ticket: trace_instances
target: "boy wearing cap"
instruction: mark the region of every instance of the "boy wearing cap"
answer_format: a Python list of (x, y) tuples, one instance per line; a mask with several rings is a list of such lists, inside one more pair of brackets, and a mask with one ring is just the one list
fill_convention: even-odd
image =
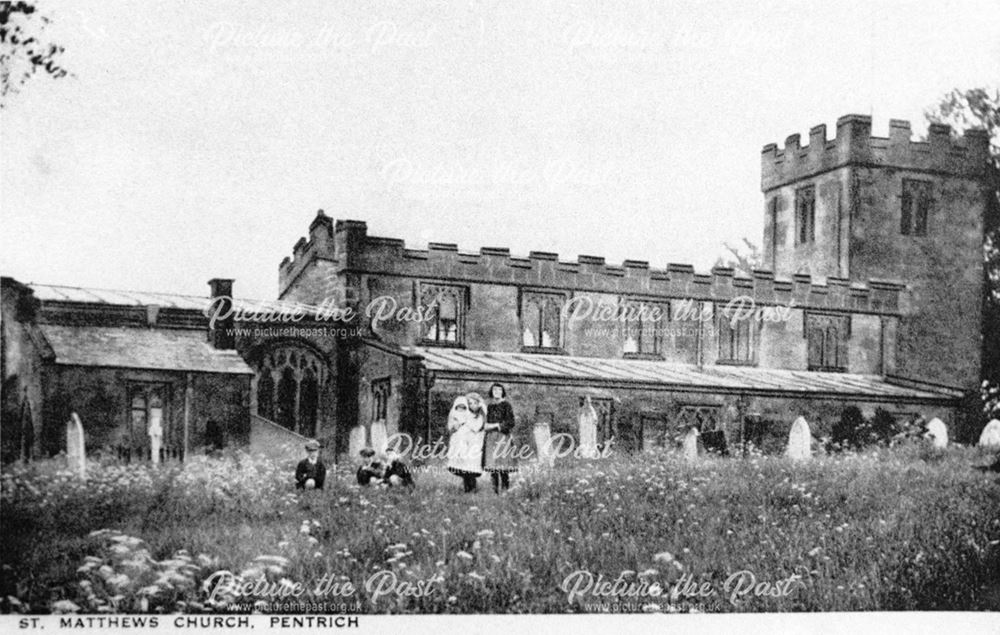
[(356, 475), (358, 484), (364, 486), (374, 483), (376, 484), (384, 482), (385, 468), (382, 463), (377, 460), (375, 451), (370, 448), (363, 448), (360, 452), (362, 462), (357, 471)]
[(307, 457), (298, 463), (295, 474), (296, 486), (297, 489), (323, 489), (326, 473), (326, 468), (322, 461), (318, 459), (320, 444), (315, 440), (310, 440), (305, 446)]

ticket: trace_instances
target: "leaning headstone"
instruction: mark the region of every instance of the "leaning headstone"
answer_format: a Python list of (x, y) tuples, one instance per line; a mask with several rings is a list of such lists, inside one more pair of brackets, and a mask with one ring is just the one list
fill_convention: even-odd
[(698, 441), (699, 433), (696, 428), (692, 427), (685, 436), (683, 442), (683, 455), (686, 461), (697, 461), (698, 457)]
[(944, 423), (939, 418), (933, 418), (927, 425), (927, 432), (925, 436), (931, 440), (935, 448), (946, 448), (948, 444), (948, 432)]
[(988, 447), (993, 448), (1000, 447), (1000, 420), (993, 419), (986, 425), (981, 434), (979, 440), (978, 445), (982, 447)]
[(788, 445), (786, 451), (786, 456), (795, 460), (805, 460), (811, 458), (811, 432), (808, 424), (804, 417), (799, 417), (793, 422), (789, 435)]
[(598, 416), (589, 396), (586, 396), (585, 403), (581, 406), (578, 419), (579, 427), (580, 451), (580, 455), (584, 457), (594, 457), (597, 453), (597, 428)]
[(81, 420), (76, 412), (72, 412), (70, 418), (67, 422), (66, 427), (66, 436), (67, 458), (68, 468), (76, 474), (82, 479), (86, 479), (86, 454), (84, 433)]
[(554, 457), (551, 445), (551, 434), (550, 423), (543, 421), (539, 421), (534, 424), (533, 433), (537, 455), (537, 459), (539, 463), (550, 467), (554, 465)]

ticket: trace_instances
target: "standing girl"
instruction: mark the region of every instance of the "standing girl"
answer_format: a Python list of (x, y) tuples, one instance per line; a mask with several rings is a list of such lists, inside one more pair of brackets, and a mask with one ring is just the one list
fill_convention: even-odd
[(511, 436), (515, 423), (515, 418), (512, 406), (506, 398), (505, 388), (500, 383), (494, 383), (490, 389), (491, 399), (487, 407), (486, 417), (484, 449), (484, 468), (490, 474), (494, 492), (499, 493), (510, 488), (510, 473), (517, 470), (515, 451)]
[(448, 450), (448, 470), (462, 478), (464, 491), (468, 493), (476, 492), (476, 482), (482, 471), (485, 416), (485, 408), (481, 397), (474, 392), (467, 395), (457, 397), (450, 412), (447, 426), (450, 434)]

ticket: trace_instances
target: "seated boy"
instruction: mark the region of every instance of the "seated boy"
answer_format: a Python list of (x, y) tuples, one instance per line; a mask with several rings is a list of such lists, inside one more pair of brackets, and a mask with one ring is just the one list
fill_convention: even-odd
[(307, 453), (307, 457), (298, 463), (295, 474), (296, 486), (297, 489), (323, 489), (326, 473), (326, 468), (322, 461), (318, 459), (320, 444), (315, 440), (311, 440), (304, 445)]
[(362, 462), (357, 471), (357, 481), (359, 485), (366, 486), (374, 482), (376, 484), (384, 482), (385, 474), (385, 466), (377, 460), (373, 449), (365, 447), (360, 452)]
[(412, 476), (408, 467), (393, 450), (386, 451), (387, 466), (386, 464), (384, 479), (388, 484), (396, 486), (406, 486), (411, 487), (415, 486)]

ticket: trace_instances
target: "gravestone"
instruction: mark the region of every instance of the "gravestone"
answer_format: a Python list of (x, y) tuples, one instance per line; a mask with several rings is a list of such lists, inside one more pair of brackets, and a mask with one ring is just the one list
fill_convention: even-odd
[(534, 424), (533, 433), (537, 456), (537, 460), (542, 464), (550, 467), (554, 465), (554, 457), (551, 445), (551, 434), (550, 423), (543, 421), (539, 421)]
[(155, 465), (160, 463), (163, 432), (162, 423), (162, 408), (150, 408), (150, 421), (148, 429), (148, 434), (150, 439), (151, 461)]
[(585, 403), (581, 406), (578, 419), (579, 427), (580, 451), (580, 455), (584, 457), (592, 457), (597, 455), (597, 429), (598, 415), (595, 408), (592, 404), (590, 396), (586, 396)]
[(371, 423), (370, 433), (372, 448), (377, 454), (384, 454), (387, 444), (387, 431), (385, 423), (382, 421), (376, 421)]
[(933, 418), (927, 425), (927, 431), (925, 436), (931, 440), (935, 448), (946, 448), (948, 444), (948, 433), (947, 428), (943, 422), (937, 418)]
[(692, 427), (685, 436), (683, 442), (683, 455), (686, 461), (697, 461), (698, 457), (698, 441), (699, 433), (696, 428)]
[(366, 447), (367, 441), (366, 428), (362, 425), (354, 425), (349, 432), (348, 449), (350, 457), (356, 458), (360, 455), (360, 451)]
[(810, 428), (804, 417), (799, 417), (794, 422), (789, 433), (788, 445), (786, 451), (786, 456), (795, 460), (806, 460), (811, 458), (811, 444), (812, 440)]
[(85, 438), (81, 420), (76, 412), (72, 412), (66, 426), (67, 467), (72, 471), (81, 479), (86, 479), (86, 461)]
[(979, 440), (978, 445), (982, 447), (996, 448), (1000, 446), (1000, 420), (993, 419), (986, 425), (981, 434)]

